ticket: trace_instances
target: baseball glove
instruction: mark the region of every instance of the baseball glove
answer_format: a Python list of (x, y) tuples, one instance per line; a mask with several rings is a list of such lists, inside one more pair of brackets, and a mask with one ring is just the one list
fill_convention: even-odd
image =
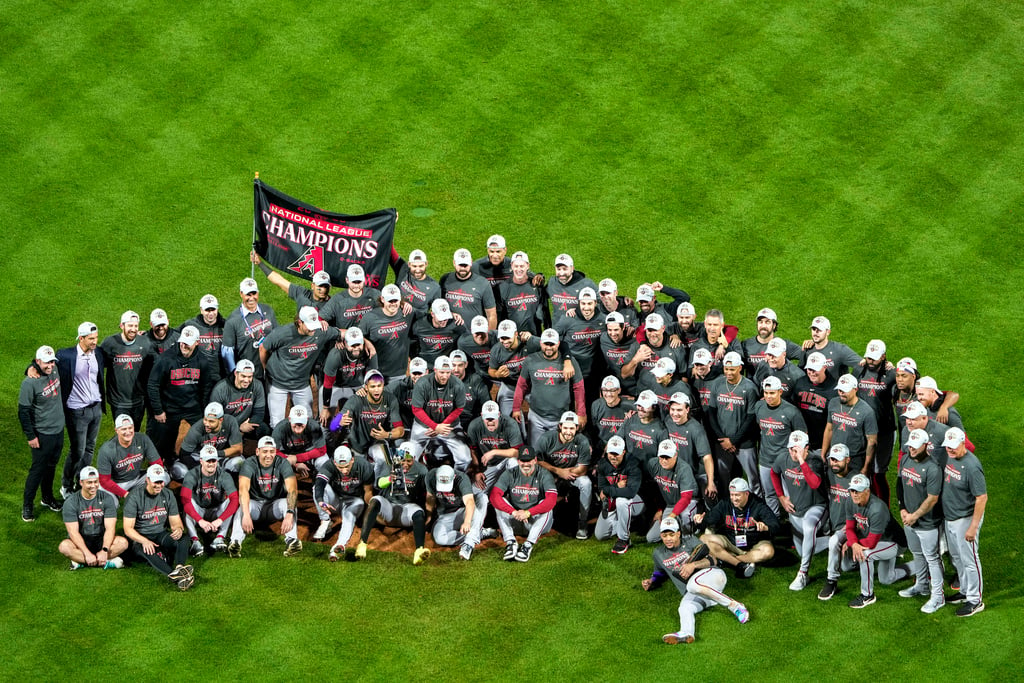
[(708, 557), (711, 554), (708, 547), (705, 543), (701, 542), (692, 549), (688, 562), (692, 564)]

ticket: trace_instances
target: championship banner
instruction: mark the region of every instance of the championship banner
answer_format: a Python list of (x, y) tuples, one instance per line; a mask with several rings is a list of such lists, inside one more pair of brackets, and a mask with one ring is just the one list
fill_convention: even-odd
[(310, 280), (319, 269), (329, 273), (334, 286), (344, 286), (348, 265), (357, 264), (363, 267), (367, 286), (379, 289), (384, 283), (388, 268), (398, 211), (392, 208), (356, 216), (327, 212), (284, 194), (265, 184), (257, 177), (254, 181), (254, 249), (267, 262), (282, 271)]

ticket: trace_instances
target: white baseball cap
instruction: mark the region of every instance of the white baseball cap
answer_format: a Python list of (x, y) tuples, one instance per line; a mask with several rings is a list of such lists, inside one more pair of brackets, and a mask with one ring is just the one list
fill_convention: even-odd
[(498, 339), (510, 339), (516, 336), (517, 330), (516, 323), (511, 320), (504, 320), (498, 325), (497, 332)]
[(682, 392), (674, 392), (669, 398), (669, 403), (675, 403), (689, 406), (691, 405), (691, 401), (689, 397), (686, 393)]
[(767, 345), (766, 349), (766, 353), (773, 356), (784, 356), (787, 352), (786, 344), (784, 340), (776, 337), (771, 340)]
[(440, 370), (452, 370), (452, 363), (451, 358), (445, 355), (441, 355), (434, 360), (434, 364), (433, 368), (435, 371)]
[(461, 349), (456, 349), (450, 352), (449, 357), (453, 365), (456, 363), (467, 363), (468, 359), (466, 355)]
[(661, 357), (655, 364), (652, 370), (653, 375), (657, 378), (660, 378), (671, 375), (676, 371), (676, 365), (673, 359), (669, 357)]
[(637, 291), (636, 297), (637, 301), (652, 301), (655, 297), (655, 293), (652, 287), (648, 285), (641, 285)]
[(200, 340), (200, 334), (197, 328), (191, 325), (185, 327), (181, 332), (178, 342), (189, 346), (195, 345)]
[(705, 348), (699, 348), (694, 351), (693, 360), (693, 365), (707, 365), (712, 364), (713, 358), (709, 350)]
[(487, 333), (489, 330), (489, 324), (487, 319), (483, 316), (474, 316), (471, 321), (471, 331), (473, 334), (482, 333)]
[(360, 328), (352, 326), (346, 329), (345, 337), (345, 341), (350, 347), (364, 343), (364, 336)]
[(214, 446), (208, 444), (203, 446), (199, 453), (199, 461), (215, 461), (219, 458), (217, 450)]
[(598, 289), (599, 293), (613, 293), (617, 291), (617, 285), (615, 281), (609, 278), (605, 278), (600, 281)]
[(209, 417), (215, 419), (221, 419), (224, 415), (224, 408), (222, 404), (218, 402), (211, 402), (205, 406), (204, 417)]
[(416, 357), (410, 360), (409, 370), (410, 374), (424, 374), (428, 371), (428, 366), (425, 360), (420, 357)]
[(36, 359), (43, 362), (51, 362), (56, 360), (56, 356), (53, 348), (49, 346), (45, 345), (38, 348), (35, 355)]
[(678, 305), (676, 312), (677, 318), (684, 315), (695, 316), (696, 312), (694, 307), (692, 303), (688, 302), (683, 302)]
[(120, 319), (120, 324), (125, 324), (129, 322), (133, 319), (140, 320), (139, 314), (132, 310), (128, 310), (123, 313)]
[(217, 298), (211, 294), (207, 294), (202, 297), (200, 301), (200, 309), (204, 311), (212, 309), (219, 309), (219, 303)]
[(345, 464), (351, 461), (354, 457), (350, 448), (344, 444), (335, 449), (333, 456), (335, 463), (340, 464)]
[(497, 248), (502, 249), (506, 248), (506, 243), (505, 239), (502, 235), (498, 234), (494, 234), (489, 237), (486, 244), (487, 248)]
[(555, 266), (563, 265), (565, 266), (572, 267), (574, 266), (574, 262), (571, 256), (567, 254), (563, 253), (557, 256), (555, 260)]
[(94, 333), (97, 333), (98, 329), (94, 323), (88, 322), (84, 322), (79, 325), (78, 330), (78, 337), (88, 336)]
[(765, 307), (760, 310), (757, 314), (756, 319), (766, 318), (776, 322), (778, 321), (777, 315), (773, 309)]
[(164, 481), (166, 477), (166, 471), (160, 464), (153, 464), (148, 467), (146, 474), (147, 478), (154, 482), (160, 481)]
[(861, 492), (869, 490), (870, 486), (870, 480), (863, 474), (857, 473), (850, 481), (848, 487), (851, 491)]
[(410, 254), (408, 261), (411, 263), (423, 262), (427, 262), (427, 258), (425, 252), (419, 249), (414, 249)]
[(870, 360), (879, 360), (886, 354), (886, 345), (882, 340), (874, 339), (869, 342), (866, 348), (865, 357)]
[(331, 278), (329, 274), (325, 271), (321, 270), (313, 274), (312, 281), (313, 284), (318, 286), (331, 285)]
[(481, 417), (484, 419), (498, 419), (500, 416), (500, 410), (498, 405), (494, 400), (483, 403), (481, 410)]
[(320, 329), (320, 320), (318, 311), (313, 306), (303, 306), (300, 310), (298, 316), (301, 322), (309, 329)]
[(749, 492), (750, 488), (748, 482), (742, 478), (738, 477), (731, 480), (729, 484), (729, 491), (738, 493), (743, 492)]
[(554, 328), (546, 328), (540, 336), (540, 342), (543, 344), (559, 344), (559, 334)]
[(829, 459), (834, 460), (842, 460), (850, 458), (849, 448), (844, 444), (838, 443), (832, 445), (828, 454)]
[(530, 263), (529, 258), (527, 253), (523, 251), (517, 251), (510, 257), (510, 262), (513, 263), (520, 261), (524, 262), (528, 265)]
[(257, 445), (258, 448), (263, 448), (270, 447), (276, 449), (276, 442), (272, 436), (265, 436), (260, 438)]
[(602, 381), (601, 385), (601, 389), (621, 389), (621, 384), (617, 377), (610, 375), (605, 377)]
[(735, 352), (726, 353), (723, 359), (723, 366), (742, 366), (743, 364), (742, 358), (739, 353)]
[(772, 375), (765, 378), (762, 382), (762, 391), (777, 391), (782, 390), (783, 386), (781, 380), (776, 376)]
[(847, 374), (840, 377), (837, 382), (837, 389), (844, 392), (855, 391), (858, 387), (857, 379), (851, 374)]
[(452, 314), (448, 300), (441, 298), (437, 298), (431, 304), (431, 311), (436, 318), (440, 321), (447, 321), (452, 319)]
[(654, 408), (659, 403), (656, 394), (649, 390), (645, 390), (640, 393), (635, 402), (636, 406), (648, 409)]
[(253, 362), (247, 359), (240, 359), (236, 365), (235, 370), (236, 373), (255, 373), (255, 366)]
[(289, 422), (292, 424), (306, 424), (309, 418), (309, 414), (305, 406), (297, 405), (292, 407), (289, 413)]
[(645, 318), (645, 329), (653, 331), (661, 330), (665, 328), (665, 322), (661, 315), (657, 313), (652, 313)]
[(937, 384), (934, 378), (930, 376), (922, 376), (917, 382), (917, 388), (930, 389), (935, 391), (939, 391)]
[(800, 447), (805, 446), (809, 443), (809, 437), (804, 431), (796, 430), (789, 435), (788, 448)]
[(814, 352), (808, 355), (805, 366), (807, 370), (820, 371), (825, 368), (827, 360), (825, 356), (819, 352)]
[(454, 252), (453, 259), (454, 265), (461, 266), (472, 265), (473, 260), (471, 254), (468, 249), (461, 248)]
[(928, 435), (926, 431), (922, 429), (914, 429), (909, 433), (906, 445), (912, 448), (919, 448), (928, 442)]
[(150, 317), (150, 322), (153, 327), (160, 325), (169, 325), (169, 320), (167, 314), (163, 309), (157, 308), (152, 311)]
[(608, 441), (606, 445), (606, 450), (610, 453), (617, 454), (621, 454), (625, 452), (625, 441), (619, 435), (613, 435)]
[(358, 264), (350, 264), (347, 269), (346, 274), (346, 279), (350, 282), (365, 282), (365, 273), (363, 268)]
[(92, 466), (86, 466), (80, 471), (79, 476), (80, 481), (97, 478), (99, 477), (98, 469)]
[(391, 302), (400, 301), (402, 297), (400, 289), (395, 284), (387, 284), (381, 291), (381, 296), (384, 302)]
[(657, 455), (660, 457), (664, 456), (671, 457), (677, 455), (678, 448), (675, 442), (670, 439), (664, 439), (658, 444)]
[(436, 491), (443, 493), (451, 492), (454, 489), (455, 471), (450, 465), (443, 465), (438, 468), (436, 478)]
[(946, 433), (941, 446), (948, 448), (954, 448), (958, 447), (966, 441), (965, 433), (960, 429), (956, 427), (951, 427)]
[(134, 421), (129, 415), (125, 414), (121, 414), (116, 417), (115, 422), (115, 429), (118, 429), (129, 426), (129, 425), (134, 426)]
[(910, 357), (903, 357), (896, 364), (897, 371), (913, 374), (917, 374), (917, 365), (914, 359)]
[(258, 293), (259, 289), (257, 282), (252, 278), (246, 278), (241, 281), (240, 286), (240, 293), (247, 294), (255, 292)]
[(831, 325), (829, 319), (823, 316), (816, 316), (813, 320), (810, 326), (811, 329), (817, 329), (823, 331), (827, 331), (831, 329)]
[(581, 301), (585, 299), (590, 300), (596, 301), (598, 297), (596, 293), (593, 288), (589, 287), (584, 287), (580, 292), (578, 296), (578, 300)]
[(625, 325), (625, 318), (620, 312), (615, 311), (610, 313), (606, 316), (605, 323), (606, 325), (615, 323), (616, 324)]
[(578, 415), (574, 412), (570, 411), (564, 411), (559, 420), (559, 424), (571, 424), (579, 426), (579, 419)]
[(917, 401), (911, 401), (906, 407), (902, 415), (906, 418), (910, 419), (914, 419), (926, 416), (928, 414), (926, 409), (923, 404)]

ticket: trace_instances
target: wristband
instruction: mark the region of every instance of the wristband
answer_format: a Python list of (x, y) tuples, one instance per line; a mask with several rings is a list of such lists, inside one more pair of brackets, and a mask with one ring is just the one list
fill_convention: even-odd
[(102, 547), (101, 550), (103, 552), (109, 552), (109, 548), (107, 547)]
[(292, 514), (294, 516), (296, 516), (296, 510), (294, 509), (289, 509), (285, 512)]
[(265, 275), (269, 276), (272, 272), (272, 270), (265, 262), (261, 261), (259, 264), (259, 268), (262, 270)]

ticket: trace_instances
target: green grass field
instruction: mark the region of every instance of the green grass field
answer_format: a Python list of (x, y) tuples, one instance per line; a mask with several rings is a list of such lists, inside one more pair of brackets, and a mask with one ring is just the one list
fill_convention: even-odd
[[(11, 644), (0, 671), (9, 680), (96, 679), (225, 679), (233, 677), (483, 680), (724, 678), (726, 672), (768, 679), (1019, 679), (1020, 503), (1023, 498), (1019, 354), (1013, 351), (1022, 324), (1024, 172), (1024, 6), (1010, 2), (623, 2), (309, 3), (17, 2), (0, 0), (0, 147), (5, 169), (2, 334), (0, 431), (9, 447), (0, 465), (0, 638)], [(991, 499), (981, 541), (987, 612), (965, 621), (947, 608), (929, 618), (886, 586), (866, 611), (849, 610), (857, 577), (844, 578), (842, 600), (816, 601), (825, 559), (815, 559), (811, 589), (790, 593), (791, 569), (767, 569), (726, 589), (751, 607), (753, 620), (742, 627), (721, 608), (699, 616), (696, 645), (667, 648), (659, 636), (677, 627), (675, 589), (646, 594), (638, 586), (651, 567), (646, 547), (615, 558), (606, 543), (545, 539), (528, 566), (504, 564), (493, 550), (464, 563), (437, 553), (423, 569), (379, 552), (358, 565), (328, 565), (324, 545), (286, 561), (282, 543), (249, 543), (243, 561), (200, 560), (196, 589), (179, 595), (149, 570), (69, 573), (55, 549), (64, 529), (52, 512), (29, 526), (18, 515), (29, 454), (15, 416), (23, 367), (39, 345), (70, 346), (82, 319), (114, 333), (121, 311), (166, 308), (174, 325), (195, 314), (201, 294), (235, 304), (238, 281), (249, 274), (253, 175), (274, 187), (326, 209), (354, 214), (394, 205), (399, 251), (424, 248), (437, 278), (460, 246), (482, 256), (485, 237), (498, 231), (549, 274), (556, 254), (568, 250), (588, 276), (614, 278), (625, 293), (652, 278), (690, 291), (698, 311), (717, 306), (750, 337), (756, 311), (767, 304), (779, 312), (782, 335), (801, 341), (813, 316), (828, 315), (836, 338), (860, 352), (876, 336), (962, 396), (959, 406), (987, 471)], [(266, 301), (287, 313), (291, 302), (264, 287)]]

